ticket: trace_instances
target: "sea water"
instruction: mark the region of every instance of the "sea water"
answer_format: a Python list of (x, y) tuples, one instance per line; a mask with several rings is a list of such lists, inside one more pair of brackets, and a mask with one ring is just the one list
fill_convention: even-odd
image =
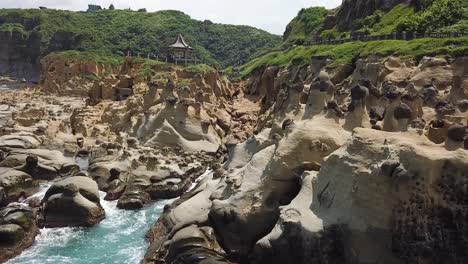
[[(38, 264), (47, 263), (62, 264), (71, 263), (75, 264), (88, 263), (96, 264), (127, 263), (131, 264), (140, 262), (143, 258), (148, 245), (145, 239), (145, 235), (161, 214), (165, 205), (173, 200), (167, 200), (155, 203), (137, 211), (132, 211), (120, 210), (116, 208), (117, 201), (100, 201), (106, 212), (106, 219), (95, 226), (90, 228), (62, 228), (42, 229), (33, 246), (26, 250), (19, 256), (6, 263), (11, 264)], [(102, 198), (106, 193), (101, 193)]]

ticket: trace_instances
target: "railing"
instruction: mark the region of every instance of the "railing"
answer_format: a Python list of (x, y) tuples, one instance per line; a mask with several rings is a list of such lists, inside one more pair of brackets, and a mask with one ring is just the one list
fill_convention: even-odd
[(348, 38), (334, 39), (315, 39), (305, 45), (330, 45), (341, 44), (349, 42), (359, 41), (368, 42), (366, 41), (389, 40), (410, 40), (426, 38), (450, 38), (468, 36), (468, 32), (460, 32), (440, 33), (424, 32), (426, 33), (410, 32), (393, 32), (395, 33), (380, 35), (361, 35), (353, 36)]
[(134, 53), (130, 51), (128, 51), (126, 55), (126, 57), (140, 58), (146, 58), (146, 59), (158, 61), (168, 63), (173, 63), (177, 65), (201, 64), (205, 63), (203, 62), (205, 61), (195, 58), (189, 58), (191, 59), (185, 58), (172, 58), (168, 57), (165, 55), (159, 56), (158, 54), (150, 53), (145, 54), (141, 53)]

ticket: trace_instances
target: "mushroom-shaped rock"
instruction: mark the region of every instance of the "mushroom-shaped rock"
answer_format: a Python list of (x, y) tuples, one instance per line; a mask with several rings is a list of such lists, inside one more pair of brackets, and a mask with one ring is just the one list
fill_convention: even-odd
[(400, 105), (396, 107), (394, 111), (394, 115), (395, 119), (399, 120), (404, 119), (410, 119), (412, 115), (412, 111), (410, 107), (406, 104), (402, 103)]
[(397, 90), (392, 89), (386, 93), (385, 96), (389, 101), (394, 101), (401, 97), (401, 92)]
[(448, 115), (454, 114), (456, 110), (454, 106), (450, 103), (446, 101), (439, 101), (435, 106), (436, 113), (443, 116)]
[(369, 94), (369, 89), (366, 87), (358, 85), (357, 85), (351, 88), (351, 98), (353, 102), (364, 102), (364, 100)]
[(101, 205), (97, 183), (88, 177), (77, 176), (64, 179), (53, 184), (46, 193), (43, 199), (44, 207), (44, 223), (45, 227), (85, 226), (92, 226), (98, 223), (105, 218), (105, 212)]
[(351, 130), (357, 127), (364, 127), (369, 125), (370, 118), (366, 109), (365, 100), (369, 94), (367, 87), (357, 85), (351, 88), (351, 99), (352, 99), (351, 103), (348, 107), (349, 112), (348, 113), (344, 127), (346, 130)]
[(26, 173), (30, 175), (35, 179), (42, 180), (51, 180), (57, 177), (58, 173), (56, 169), (52, 167), (42, 164), (40, 164), (37, 156), (33, 155), (28, 155), (26, 159), (26, 163), (24, 166), (17, 168), (17, 169)]

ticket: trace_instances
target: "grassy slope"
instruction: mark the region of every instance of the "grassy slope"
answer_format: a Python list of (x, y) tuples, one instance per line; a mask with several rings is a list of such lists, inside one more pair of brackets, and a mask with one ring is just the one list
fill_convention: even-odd
[[(240, 67), (241, 76), (245, 77), (254, 71), (269, 66), (286, 66), (291, 63), (300, 64), (308, 64), (312, 56), (327, 56), (334, 60), (331, 66), (351, 63), (358, 58), (373, 54), (379, 54), (383, 56), (396, 55), (409, 58), (418, 58), (424, 55), (450, 55), (455, 56), (468, 53), (468, 37), (452, 39), (420, 39), (407, 42), (397, 40), (365, 42), (354, 42), (337, 45), (303, 46), (296, 46), (285, 51), (273, 51), (249, 62)], [(371, 16), (355, 21), (355, 30), (364, 30), (373, 35), (387, 34), (398, 30), (410, 21), (419, 28), (424, 29), (428, 26), (425, 20), (433, 21), (430, 28), (440, 32), (455, 31), (468, 31), (468, 0), (431, 0), (427, 7), (417, 11), (412, 7), (401, 4), (396, 6), (388, 12), (377, 11)], [(310, 32), (319, 33), (326, 38), (334, 38), (344, 35), (349, 35), (349, 32), (339, 32), (334, 28), (330, 30), (321, 31), (323, 20), (314, 20), (319, 24), (311, 24), (314, 28), (304, 29), (305, 23), (299, 22), (311, 14), (302, 10), (294, 20), (289, 24), (285, 34), (285, 43), (298, 38), (311, 38)], [(318, 17), (317, 14), (320, 9), (310, 8), (309, 10), (314, 10), (314, 17)], [(464, 7), (456, 11), (450, 9), (455, 6)], [(419, 21), (412, 21), (414, 17), (425, 18)]]
[(313, 8), (301, 9), (297, 16), (288, 24), (286, 30), (284, 34), (283, 39), (286, 43), (303, 43), (309, 40), (311, 35), (315, 34), (320, 27), (329, 11), (322, 7), (311, 7)]
[(264, 56), (251, 61), (240, 68), (242, 77), (245, 77), (256, 70), (261, 69), (267, 66), (286, 66), (291, 63), (300, 64), (305, 64), (309, 63), (312, 56), (327, 56), (333, 60), (331, 66), (336, 66), (342, 64), (348, 64), (359, 58), (372, 54), (376, 54), (384, 56), (397, 55), (401, 57), (414, 58), (418, 58), (425, 55), (450, 55), (454, 56), (468, 53), (468, 37), (445, 39), (420, 39), (411, 41), (393, 40), (365, 42), (352, 42), (339, 45), (302, 46), (298, 46), (283, 52), (279, 51), (270, 53)]
[(0, 9), (0, 32), (21, 31), (24, 35), (40, 34), (41, 42), (41, 51), (43, 55), (56, 51), (68, 50), (89, 51), (122, 55), (129, 49), (141, 53), (160, 53), (164, 47), (173, 41), (178, 33), (182, 33), (185, 37), (187, 42), (195, 48), (199, 57), (208, 62), (215, 65), (226, 66), (245, 60), (258, 51), (275, 47), (280, 43), (280, 37), (252, 27), (216, 24), (209, 21), (196, 21), (179, 11), (163, 11), (152, 13), (135, 12), (127, 10), (105, 10), (89, 13), (52, 10), (14, 10)]
[(404, 4), (400, 4), (393, 8), (393, 9), (386, 13), (381, 17), (379, 22), (374, 25), (371, 29), (371, 34), (376, 35), (389, 34), (396, 31), (398, 25), (404, 20), (409, 18), (414, 15), (414, 9)]

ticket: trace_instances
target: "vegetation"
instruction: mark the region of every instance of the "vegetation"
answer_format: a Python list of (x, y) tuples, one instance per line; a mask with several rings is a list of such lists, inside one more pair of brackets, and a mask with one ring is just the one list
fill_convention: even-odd
[[(408, 58), (419, 58), (425, 55), (448, 55), (457, 56), (468, 52), (468, 37), (440, 39), (419, 39), (410, 41), (396, 40), (388, 40), (365, 42), (352, 42), (336, 45), (298, 46), (285, 45), (290, 49), (284, 51), (280, 50), (275, 50), (256, 58), (239, 68), (242, 77), (246, 77), (253, 72), (268, 66), (278, 66), (282, 67), (292, 64), (308, 64), (312, 56), (326, 56), (333, 60), (331, 66), (336, 66), (342, 64), (350, 64), (359, 58), (372, 54), (377, 54), (383, 56), (395, 55)], [(399, 4), (387, 12), (378, 10), (368, 17), (354, 20), (350, 28), (354, 31), (364, 32), (371, 35), (378, 35), (387, 34), (397, 31), (422, 31), (445, 32), (461, 31), (468, 32), (468, 0), (419, 0), (412, 2), (412, 5)], [(329, 21), (324, 25), (328, 11), (322, 8), (311, 8), (301, 10), (298, 15), (288, 26), (283, 38), (286, 44), (290, 43), (298, 45), (305, 44), (305, 40), (318, 35), (326, 40), (349, 37), (351, 32), (342, 32), (338, 30), (338, 26)]]
[(137, 12), (129, 10), (100, 10), (92, 12), (76, 12), (56, 10), (40, 10), (0, 9), (0, 32), (20, 31), (27, 35), (39, 36), (41, 43), (41, 55), (45, 55), (54, 52), (68, 50), (91, 52), (96, 52), (100, 54), (113, 54), (123, 56), (129, 49), (135, 53), (146, 54), (150, 53), (159, 54), (163, 52), (165, 47), (172, 42), (179, 33), (183, 34), (187, 42), (195, 48), (198, 57), (211, 65), (223, 67), (245, 61), (256, 52), (272, 48), (280, 44), (280, 37), (252, 27), (217, 24), (210, 21), (198, 21), (179, 11), (163, 11), (152, 13)]
[(312, 56), (326, 56), (333, 60), (330, 66), (335, 66), (343, 64), (349, 64), (361, 57), (367, 56), (371, 54), (377, 54), (383, 56), (397, 55), (406, 58), (420, 58), (425, 55), (448, 55), (457, 56), (468, 52), (468, 37), (460, 37), (462, 38), (440, 39), (419, 39), (410, 41), (396, 40), (388, 40), (365, 42), (353, 42), (337, 45), (302, 46), (294, 47), (284, 52), (280, 51), (271, 52), (244, 65), (240, 69), (242, 77), (245, 77), (257, 70), (265, 68), (267, 66), (286, 66), (289, 64), (308, 64)]
[[(389, 34), (396, 31), (419, 32), (468, 32), (468, 0), (416, 0), (409, 5), (401, 4), (397, 5), (387, 12), (377, 9), (374, 13), (367, 17), (355, 19), (348, 28), (352, 31), (363, 32), (370, 35), (376, 35)], [(350, 32), (340, 31), (338, 25), (332, 21), (328, 21), (326, 26), (324, 24), (328, 11), (321, 7), (315, 7), (307, 9), (302, 9), (296, 17), (291, 22), (287, 28), (283, 38), (286, 44), (292, 44), (301, 45), (315, 36), (320, 36), (326, 40), (340, 38), (344, 36), (349, 36)], [(349, 0), (348, 5), (354, 5)]]
[(289, 23), (284, 34), (283, 39), (285, 43), (301, 45), (310, 40), (311, 36), (318, 32), (328, 12), (324, 7), (311, 7), (313, 8), (301, 9), (297, 16)]
[(466, 25), (468, 21), (468, 2), (465, 0), (425, 0), (420, 8), (422, 9), (414, 15), (408, 17), (397, 25), (397, 31), (422, 32), (431, 32), (440, 31), (459, 23)]
[(29, 34), (25, 30), (22, 24), (16, 23), (3, 23), (5, 24), (0, 24), (0, 32), (12, 34), (13, 33), (17, 33), (21, 34), (22, 38), (28, 38)]
[(197, 65), (192, 65), (187, 67), (186, 70), (193, 73), (207, 74), (210, 73), (215, 72), (215, 69), (208, 65), (204, 64), (199, 64)]
[(110, 53), (94, 52), (82, 52), (71, 50), (69, 51), (59, 52), (55, 52), (48, 55), (47, 54), (47, 58), (59, 57), (76, 61), (93, 61), (99, 64), (114, 66), (121, 65), (123, 62), (124, 57), (115, 55)]

